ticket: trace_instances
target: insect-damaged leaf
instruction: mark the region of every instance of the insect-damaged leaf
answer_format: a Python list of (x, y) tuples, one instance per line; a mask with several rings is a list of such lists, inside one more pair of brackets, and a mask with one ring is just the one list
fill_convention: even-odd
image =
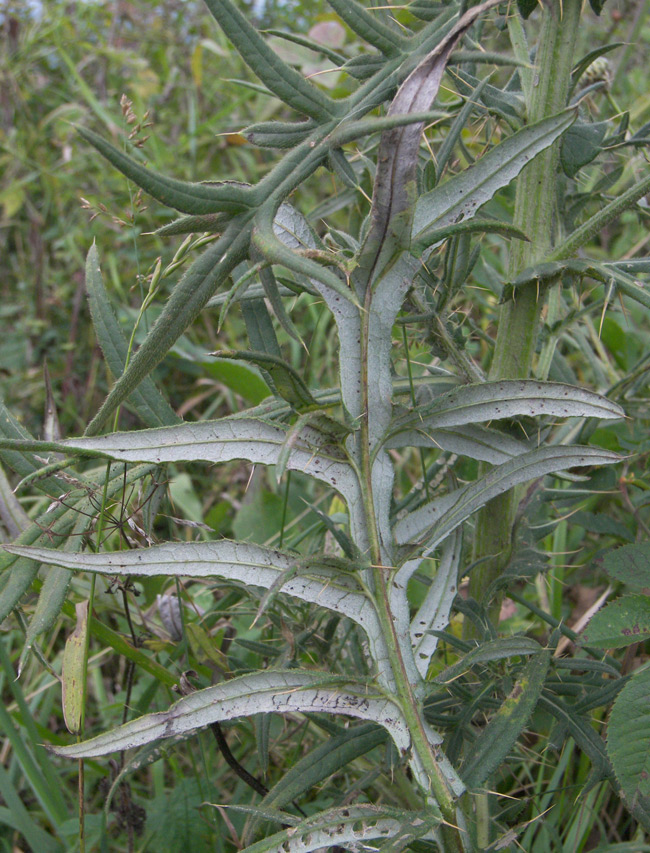
[(625, 647), (634, 643), (643, 642), (650, 637), (650, 599), (647, 595), (624, 595), (619, 599), (608, 604), (601, 610), (594, 615), (581, 636), (582, 643), (604, 649)]

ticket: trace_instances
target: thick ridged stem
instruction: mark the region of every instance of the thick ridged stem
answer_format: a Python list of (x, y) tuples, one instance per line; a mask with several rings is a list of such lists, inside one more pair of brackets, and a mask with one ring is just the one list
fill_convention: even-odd
[[(556, 238), (556, 216), (559, 150), (559, 141), (541, 153), (522, 173), (517, 186), (514, 223), (529, 236), (530, 242), (512, 241), (508, 273), (509, 280), (513, 280), (519, 272), (549, 254)], [(557, 113), (566, 106), (581, 8), (580, 0), (553, 1), (551, 9), (544, 7), (544, 20), (538, 48), (529, 113), (530, 124)], [(528, 378), (531, 374), (538, 332), (539, 316), (542, 305), (536, 285), (532, 284), (518, 291), (516, 299), (503, 305), (500, 312), (494, 356), (489, 376), (490, 380)], [(480, 560), (472, 572), (470, 580), (470, 594), (480, 600), (506, 563), (511, 551), (512, 529), (518, 504), (516, 492), (512, 491), (488, 503), (478, 515), (474, 549), (474, 561)], [(499, 599), (493, 604), (493, 615), (498, 616)]]

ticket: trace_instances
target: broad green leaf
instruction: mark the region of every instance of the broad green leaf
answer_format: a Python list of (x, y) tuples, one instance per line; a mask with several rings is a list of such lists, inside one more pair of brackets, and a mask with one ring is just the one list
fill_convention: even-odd
[(618, 780), (629, 806), (639, 803), (647, 813), (650, 808), (650, 670), (646, 667), (633, 675), (629, 682), (624, 686), (613, 706), (609, 719), (607, 734), (607, 752)]
[(342, 105), (332, 100), (318, 88), (281, 59), (268, 45), (244, 15), (231, 0), (206, 0), (206, 5), (223, 31), (247, 64), (264, 85), (287, 105), (319, 122), (324, 122), (341, 113)]
[[(85, 280), (89, 301), (89, 306), (97, 338), (112, 374), (117, 378), (122, 375), (127, 361), (128, 343), (116, 318), (104, 287), (96, 244), (93, 242), (86, 259), (86, 276)], [(152, 427), (170, 425), (181, 421), (151, 379), (147, 377), (131, 394), (129, 402), (147, 426)]]
[(62, 686), (62, 701), (65, 724), (70, 733), (76, 734), (80, 733), (83, 710), (84, 694), (83, 686), (84, 682), (85, 654), (88, 628), (88, 613), (89, 601), (78, 602), (76, 606), (77, 622), (75, 628), (66, 641), (63, 657), (61, 678)]
[(394, 435), (400, 428), (418, 428), (426, 431), (493, 420), (514, 418), (519, 416), (592, 417), (611, 419), (623, 418), (625, 414), (620, 406), (607, 398), (582, 388), (558, 383), (524, 380), (503, 380), (473, 385), (465, 385), (441, 395), (428, 404), (394, 419), (391, 431)]
[(438, 637), (436, 633), (445, 629), (448, 625), (452, 606), (457, 593), (462, 545), (462, 533), (460, 528), (444, 542), (437, 571), (432, 583), (423, 601), (411, 622), (410, 634), (416, 666), (422, 677), (425, 679), (431, 658), (437, 647)]
[(634, 643), (643, 642), (650, 637), (650, 598), (644, 595), (634, 594), (623, 596), (617, 600), (608, 604), (594, 615), (581, 635), (581, 643), (605, 649), (626, 647)]
[(469, 789), (479, 788), (497, 769), (506, 758), (529, 719), (538, 702), (550, 662), (550, 651), (539, 650), (524, 667), (520, 676), (510, 694), (471, 747), (462, 771), (463, 778)]
[(640, 543), (638, 544), (631, 544), (609, 551), (602, 557), (598, 561), (609, 576), (639, 590), (650, 588), (650, 543)]
[(567, 176), (573, 178), (581, 168), (594, 160), (602, 150), (602, 144), (609, 125), (607, 121), (594, 123), (577, 122), (566, 132), (562, 140), (560, 151), (561, 166)]
[[(418, 542), (419, 554), (423, 556), (429, 553), (448, 535), (474, 512), (493, 498), (519, 484), (540, 478), (547, 474), (574, 467), (613, 464), (621, 460), (615, 453), (590, 447), (566, 447), (559, 446), (540, 448), (495, 467), (481, 479), (435, 499), (398, 522), (393, 530), (398, 544), (404, 544)], [(405, 581), (400, 572), (400, 581)]]
[(434, 682), (446, 683), (451, 681), (474, 665), (516, 656), (527, 656), (541, 653), (544, 649), (535, 639), (522, 636), (514, 636), (512, 637), (504, 637), (484, 643), (480, 646), (466, 655), (454, 664), (435, 677)]
[(349, 679), (326, 672), (291, 670), (268, 670), (238, 677), (208, 688), (194, 692), (176, 702), (166, 711), (143, 716), (87, 741), (53, 749), (56, 754), (70, 758), (91, 758), (144, 745), (154, 741), (204, 727), (214, 722), (262, 713), (299, 713), (322, 712), (336, 715), (341, 714), (375, 722), (387, 729), (399, 750), (407, 750), (411, 747), (408, 727), (397, 705), (381, 694), (371, 692), (366, 684), (352, 683)]
[(194, 215), (200, 215), (222, 213), (237, 213), (246, 209), (254, 203), (253, 191), (249, 186), (234, 182), (223, 182), (219, 184), (211, 182), (194, 184), (166, 177), (150, 170), (92, 131), (79, 127), (78, 132), (85, 140), (91, 144), (116, 168), (150, 195), (162, 203), (181, 212)]
[(481, 157), (475, 164), (419, 198), (417, 202), (413, 227), (413, 240), (418, 241), (425, 230), (440, 229), (461, 219), (465, 220), (472, 217), (480, 207), (492, 198), (498, 190), (508, 185), (534, 156), (548, 147), (573, 123), (576, 114), (572, 109), (528, 126), (517, 132)]
[(241, 853), (310, 853), (319, 849), (332, 849), (343, 844), (348, 849), (359, 849), (358, 844), (371, 839), (386, 839), (395, 836), (406, 827), (422, 829), (417, 837), (424, 837), (439, 823), (435, 816), (426, 813), (410, 812), (400, 809), (363, 804), (338, 808), (316, 814), (291, 827), (245, 848)]

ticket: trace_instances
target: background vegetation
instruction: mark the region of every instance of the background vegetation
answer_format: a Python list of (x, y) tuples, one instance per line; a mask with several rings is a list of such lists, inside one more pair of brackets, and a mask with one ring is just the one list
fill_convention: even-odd
[[(85, 256), (94, 240), (110, 298), (128, 338), (153, 281), (156, 298), (137, 327), (136, 343), (143, 339), (188, 256), (197, 252), (182, 236), (163, 239), (152, 232), (169, 222), (169, 210), (146, 196), (105, 163), (72, 126), (89, 127), (120, 146), (126, 135), (156, 171), (182, 179), (258, 181), (276, 157), (249, 144), (239, 131), (253, 122), (290, 117), (282, 103), (266, 95), (200, 3), (180, 0), (89, 3), (50, 1), (41, 9), (17, 2), (3, 4), (0, 67), (0, 244), (2, 248), (0, 372), (4, 402), (34, 436), (56, 436), (48, 413), (56, 410), (61, 436), (81, 435), (113, 383), (90, 322), (84, 280)], [(645, 541), (650, 534), (648, 459), (648, 311), (587, 276), (576, 276), (564, 292), (563, 309), (545, 323), (539, 345), (558, 341), (549, 378), (597, 389), (623, 401), (630, 420), (581, 426), (583, 442), (627, 455), (620, 466), (595, 471), (567, 494), (566, 482), (555, 481), (526, 508), (514, 583), (502, 607), (500, 633), (525, 633), (545, 643), (559, 627), (564, 634), (562, 653), (571, 655), (585, 616), (606, 590), (614, 597), (624, 586), (601, 568), (603, 553), (616, 546)], [(193, 668), (206, 681), (224, 670), (241, 671), (283, 661), (320, 662), (349, 654), (348, 666), (364, 667), (360, 647), (335, 633), (337, 626), (307, 607), (276, 598), (253, 626), (258, 601), (229, 585), (150, 579), (121, 589), (102, 582), (96, 605), (100, 623), (117, 633), (92, 638), (86, 732), (106, 730), (121, 722), (125, 703), (131, 716), (169, 706), (180, 672)], [(66, 610), (21, 663), (20, 680), (14, 679), (41, 580), (4, 625), (0, 655), (3, 683), (0, 842), (5, 850), (73, 850), (78, 843), (77, 764), (50, 757), (39, 744), (68, 742), (61, 710), (59, 680), (65, 640), (74, 626), (74, 603), (88, 598), (89, 581), (82, 574), (72, 579)], [(86, 849), (232, 851), (242, 847), (248, 816), (209, 805), (258, 803), (257, 794), (227, 764), (212, 731), (206, 731), (128, 778), (106, 822), (102, 809), (118, 765), (86, 764)], [(513, 831), (509, 849), (532, 851), (642, 851), (647, 839), (567, 720), (563, 728), (541, 705), (498, 778), (500, 827)], [(332, 533), (311, 506), (323, 498), (306, 479), (292, 475), (290, 491), (260, 470), (236, 463), (218, 471), (197, 465), (171, 466), (162, 489), (144, 493), (126, 488), (112, 504), (101, 537), (108, 549), (123, 536), (141, 541), (147, 509), (155, 506), (155, 539), (242, 538), (309, 551)], [(650, 41), (646, 4), (608, 3), (601, 17), (585, 15), (576, 61), (597, 45), (621, 42), (596, 69), (580, 109), (589, 131), (597, 161), (583, 164), (565, 147), (566, 223), (576, 225), (644, 174), (650, 107), (645, 52)], [(234, 307), (222, 323), (218, 305), (180, 339), (154, 376), (175, 410), (188, 421), (224, 415), (261, 401), (269, 391), (256, 367), (209, 357), (213, 350), (240, 349), (245, 323)], [(450, 296), (448, 323), (442, 331), (409, 331), (408, 348), (396, 338), (396, 369), (405, 379), (437, 366), (489, 368), (507, 262), (507, 242), (496, 234), (480, 238), (481, 252), (454, 275), (467, 285)], [(263, 724), (256, 718), (223, 727), (236, 760), (271, 788), (334, 728), (324, 719), (309, 725), (299, 717)], [(301, 792), (299, 806), (309, 813), (342, 803), (365, 802), (413, 806), (410, 780), (384, 742), (346, 767), (334, 784)], [(291, 314), (308, 351), (278, 325), (282, 353), (312, 388), (337, 384), (332, 321), (315, 300), (299, 298)], [(260, 26), (306, 33), (316, 24), (330, 48), (353, 58), (362, 46), (321, 2), (273, 3), (247, 10)], [(329, 173), (321, 172), (301, 189), (300, 209), (353, 232), (368, 208)], [(587, 253), (603, 261), (648, 255), (647, 201), (601, 229)], [(481, 680), (471, 677), (434, 710), (439, 725), (482, 724)], [(568, 705), (592, 717), (594, 732), (602, 734), (614, 691), (595, 702), (584, 674), (557, 678)], [(483, 116), (474, 115), (448, 156), (450, 174), (480, 156), (495, 130)], [(419, 481), (424, 463), (441, 482), (447, 474), (449, 458), (432, 450), (400, 459), (401, 486)], [(323, 73), (329, 64), (301, 46), (278, 40), (275, 46), (305, 74)], [(643, 643), (614, 654), (609, 664), (625, 676), (647, 661)], [(128, 635), (141, 658), (161, 663), (165, 670), (135, 668), (116, 649), (117, 635)], [(51, 500), (25, 487), (17, 492), (21, 511), (32, 519), (46, 511)], [(459, 615), (447, 631), (444, 653), (449, 665), (467, 648)], [(515, 189), (507, 189), (492, 204), (491, 214), (511, 220)], [(510, 51), (505, 15), (502, 32), (485, 31), (485, 49)], [(442, 121), (428, 132), (429, 145), (438, 153), (451, 123)], [(344, 74), (323, 74), (334, 96), (348, 92)], [(474, 480), (477, 463), (461, 459), (452, 476)], [(14, 538), (22, 520), (5, 515), (1, 532), (5, 541)], [(439, 102), (451, 108), (459, 102), (449, 74)], [(490, 82), (501, 86), (511, 73), (498, 65)], [(361, 189), (372, 194), (370, 170), (361, 170)], [(137, 424), (134, 414), (122, 409), (120, 428)], [(454, 269), (449, 251), (439, 257), (439, 268)], [(434, 183), (433, 159), (422, 179)], [(343, 508), (320, 504), (332, 517)], [(534, 34), (538, 12), (526, 24)], [(46, 363), (51, 388), (42, 380)]]

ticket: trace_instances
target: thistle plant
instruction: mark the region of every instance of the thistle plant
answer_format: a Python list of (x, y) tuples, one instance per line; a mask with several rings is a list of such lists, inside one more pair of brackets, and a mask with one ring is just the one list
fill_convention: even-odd
[[(82, 437), (37, 442), (3, 408), (1, 460), (33, 487), (58, 496), (64, 476), (67, 496), (25, 529), (4, 553), (0, 612), (7, 616), (34, 583), (41, 563), (49, 567), (27, 637), (26, 652), (56, 618), (65, 599), (72, 571), (133, 578), (159, 576), (219, 579), (263, 596), (260, 611), (282, 596), (321, 608), (362, 633), (367, 677), (347, 665), (279, 666), (240, 673), (184, 694), (165, 711), (138, 717), (100, 735), (53, 750), (70, 759), (100, 758), (252, 715), (342, 715), (353, 720), (299, 766), (314, 786), (378, 745), (390, 743), (412, 786), (412, 808), (356, 803), (300, 817), (289, 811), (297, 788), (282, 784), (249, 812), (258, 820), (275, 821), (275, 829), (246, 848), (252, 852), (345, 849), (473, 851), (498, 843), (486, 804), (489, 781), (509, 754), (541, 699), (552, 668), (551, 650), (528, 636), (498, 638), (493, 622), (504, 587), (523, 487), (556, 473), (570, 483), (579, 469), (614, 464), (620, 456), (598, 447), (571, 443), (573, 429), (554, 429), (550, 419), (621, 419), (625, 412), (614, 400), (577, 385), (546, 381), (555, 343), (547, 338), (533, 373), (541, 307), (559, 313), (562, 278), (590, 276), (647, 306), (648, 297), (627, 263), (574, 257), (602, 226), (638, 201), (650, 188), (647, 176), (566, 236), (557, 234), (558, 165), (562, 138), (581, 125), (578, 106), (566, 104), (587, 65), (572, 67), (581, 5), (575, 0), (546, 4), (536, 62), (532, 65), (520, 12), (508, 11), (514, 58), (481, 51), (472, 35), (478, 24), (489, 30), (499, 0), (465, 10), (413, 0), (408, 27), (400, 29), (354, 0), (328, 0), (345, 25), (373, 49), (342, 64), (354, 84), (346, 97), (334, 98), (282, 60), (231, 0), (205, 0), (212, 15), (266, 90), (301, 117), (298, 121), (261, 121), (242, 132), (250, 144), (284, 153), (255, 186), (225, 180), (188, 183), (155, 173), (137, 159), (84, 127), (79, 134), (144, 192), (183, 215), (159, 230), (162, 235), (196, 235), (207, 247), (181, 277), (141, 346), (133, 353), (110, 307), (95, 246), (88, 253), (85, 281), (98, 340), (116, 383)], [(165, 465), (190, 462), (225, 463), (235, 460), (272, 468), (278, 483), (299, 471), (345, 506), (346, 522), (318, 513), (336, 547), (309, 552), (224, 539), (160, 543), (116, 552), (101, 549), (101, 530), (84, 551), (96, 513), (133, 482), (153, 495)], [(260, 405), (214, 420), (182, 422), (153, 381), (151, 373), (202, 311), (216, 306), (224, 313), (240, 304), (249, 340), (240, 350), (215, 353), (256, 366), (273, 394)], [(471, 272), (474, 235), (500, 235), (509, 242), (511, 259), (490, 378), (455, 340), (449, 321), (450, 304)], [(301, 293), (322, 302), (332, 315), (338, 338), (338, 386), (311, 389), (283, 356), (276, 330), (300, 339), (287, 305)], [(436, 704), (457, 675), (492, 660), (509, 662), (510, 689), (487, 705), (489, 724), (463, 741), (436, 728)], [(357, 233), (346, 234), (305, 217), (293, 195), (320, 169), (327, 167), (348, 190), (358, 192), (367, 159), (351, 157), (353, 142), (366, 141), (373, 160), (371, 204)], [(425, 324), (454, 367), (400, 378), (393, 366), (394, 328)], [(452, 177), (441, 176), (473, 112), (497, 116), (500, 128), (487, 151)], [(177, 679), (140, 650), (103, 630), (90, 609), (79, 616), (80, 656), (69, 658), (82, 672), (93, 630), (169, 686)], [(467, 621), (464, 658), (446, 670), (435, 652), (456, 609)], [(590, 756), (604, 754), (586, 716), (567, 722), (563, 702), (545, 693), (546, 710), (556, 714)], [(460, 485), (454, 476), (434, 478), (426, 462), (460, 457), (480, 463), (478, 478)], [(426, 125), (442, 117), (450, 125), (432, 176), (422, 148)], [(518, 178), (514, 222), (486, 216), (480, 210)], [(433, 108), (449, 63), (464, 104), (454, 115)], [(400, 494), (395, 473), (412, 448), (423, 462), (423, 482)], [(515, 68), (502, 90), (473, 76), (485, 61)], [(116, 415), (125, 404), (147, 428), (118, 432)], [(429, 582), (417, 606), (408, 603), (415, 575)], [(458, 596), (460, 579), (470, 572), (470, 600)], [(539, 429), (512, 431), (520, 419), (534, 419)], [(70, 731), (83, 732), (83, 711), (77, 710)], [(471, 519), (479, 512), (471, 553)], [(434, 274), (444, 256), (446, 272)]]

